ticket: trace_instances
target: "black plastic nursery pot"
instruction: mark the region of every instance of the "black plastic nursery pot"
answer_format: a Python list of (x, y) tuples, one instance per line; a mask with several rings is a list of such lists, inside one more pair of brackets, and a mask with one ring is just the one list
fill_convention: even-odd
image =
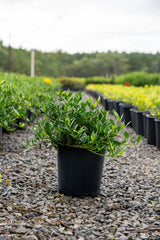
[(101, 100), (101, 104), (103, 105), (103, 100), (105, 96), (99, 92), (98, 91), (90, 90), (85, 90), (88, 94), (97, 100), (100, 96)]
[(58, 146), (58, 178), (59, 192), (69, 196), (75, 196), (79, 197), (88, 196), (94, 197), (98, 195), (100, 191), (100, 187), (102, 175), (103, 167), (104, 157), (90, 152), (90, 151), (84, 149), (73, 147), (62, 146)]
[(100, 93), (96, 91), (93, 91), (93, 95), (92, 95), (95, 99), (99, 99), (98, 98), (100, 95)]
[(109, 111), (112, 112), (114, 108), (114, 110), (120, 115), (120, 108), (119, 104), (123, 102), (121, 101), (120, 101), (113, 99), (109, 99)]
[(35, 118), (36, 120), (36, 116), (32, 111), (28, 110), (27, 110), (27, 115), (28, 119), (32, 122), (34, 122)]
[(156, 119), (154, 120), (155, 122), (155, 131), (156, 133), (155, 132), (156, 136), (156, 145), (158, 150), (160, 150), (160, 119)]
[(16, 130), (16, 126), (12, 124), (10, 124), (9, 127), (13, 129), (12, 130), (8, 130), (2, 126), (2, 133), (6, 133), (9, 134), (15, 131)]
[(143, 112), (138, 110), (136, 112), (136, 129), (135, 130), (137, 134), (142, 134), (140, 135), (144, 136), (144, 127), (143, 116)]
[(112, 115), (113, 112), (112, 112), (114, 108), (114, 104), (113, 106), (115, 100), (111, 99), (108, 99), (108, 109)]
[(122, 101), (114, 100), (113, 104), (113, 108), (120, 116), (120, 108), (119, 104), (123, 102)]
[[(15, 128), (18, 130), (25, 130), (26, 129), (26, 125), (27, 123), (24, 119), (20, 118), (17, 118), (17, 125), (19, 125)], [(26, 124), (25, 125), (25, 127), (22, 127), (18, 126), (22, 123)]]
[(133, 109), (133, 106), (129, 104), (123, 103), (119, 103), (120, 112), (120, 116), (123, 116), (122, 119), (123, 122), (124, 120), (125, 124), (128, 124), (128, 126), (132, 127), (131, 117), (130, 110), (132, 107)]
[(85, 92), (91, 96), (94, 97), (94, 91), (89, 89), (85, 89)]
[(143, 119), (144, 133), (144, 137), (147, 138), (147, 119), (146, 115), (150, 114), (148, 113), (150, 112), (144, 112), (142, 113)]
[(0, 146), (2, 143), (2, 126), (0, 126)]
[(139, 109), (133, 108), (131, 110), (130, 108), (131, 118), (132, 124), (132, 128), (134, 129), (137, 134), (142, 134), (140, 135), (144, 136), (144, 127), (143, 116), (143, 112), (138, 110)]
[(105, 101), (106, 97), (102, 94), (98, 95), (100, 96), (101, 100), (100, 102), (103, 107), (105, 108)]
[(103, 105), (105, 110), (108, 111), (109, 111), (109, 105), (108, 101), (109, 99), (105, 97), (104, 98), (103, 104), (105, 105)]
[(157, 146), (156, 145), (156, 138), (155, 123), (155, 118), (149, 114), (146, 114), (147, 124), (147, 143), (153, 145)]
[(103, 94), (103, 96), (101, 96), (101, 104), (106, 111), (105, 107), (106, 109), (106, 98)]
[(130, 111), (131, 118), (132, 126), (133, 129), (136, 130), (136, 113), (137, 109), (133, 108), (131, 108)]

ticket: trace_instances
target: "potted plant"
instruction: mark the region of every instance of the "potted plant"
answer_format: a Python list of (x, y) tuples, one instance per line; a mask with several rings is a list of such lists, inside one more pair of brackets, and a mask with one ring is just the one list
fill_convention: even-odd
[[(123, 140), (119, 134), (119, 133), (124, 130), (125, 124), (121, 122), (121, 119), (118, 114), (114, 111), (115, 121), (110, 118), (108, 112), (99, 107), (100, 97), (97, 102), (92, 103), (92, 97), (85, 101), (82, 101), (82, 93), (80, 92), (75, 94), (70, 91), (66, 91), (58, 90), (56, 99), (48, 99), (48, 104), (46, 104), (44, 111), (44, 116), (40, 119), (36, 119), (36, 124), (34, 128), (35, 138), (32, 142), (32, 144), (40, 143), (58, 149), (58, 176), (59, 192), (67, 195), (78, 196), (97, 196), (99, 193), (103, 166), (104, 156), (112, 157), (122, 155), (126, 146), (134, 140), (129, 140), (129, 134), (125, 130)], [(140, 142), (140, 135), (136, 140)]]
[[(20, 94), (18, 92), (14, 85), (7, 83), (6, 82), (1, 80), (0, 83), (0, 93), (1, 91), (0, 98), (0, 103), (1, 101), (0, 108), (0, 145), (2, 142), (1, 143), (2, 137), (2, 130), (8, 132), (15, 130), (17, 126), (24, 128), (25, 126), (24, 120), (27, 119), (26, 116), (27, 109), (29, 108), (29, 102)], [(21, 122), (20, 120), (21, 118)]]

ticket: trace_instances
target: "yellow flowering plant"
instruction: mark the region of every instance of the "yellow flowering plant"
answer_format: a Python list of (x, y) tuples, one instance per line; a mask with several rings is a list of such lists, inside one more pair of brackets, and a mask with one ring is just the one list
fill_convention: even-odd
[(44, 78), (44, 82), (48, 83), (49, 84), (53, 84), (52, 80), (49, 78)]
[(157, 116), (155, 117), (160, 117), (160, 107), (159, 109), (160, 103), (159, 97), (160, 95), (160, 86), (150, 86), (146, 85), (145, 87), (140, 87), (130, 86), (106, 84), (91, 84), (86, 87), (86, 89), (94, 90), (99, 92), (103, 94), (108, 98), (118, 100), (120, 100), (130, 104), (136, 107), (141, 111), (150, 111), (152, 115)]

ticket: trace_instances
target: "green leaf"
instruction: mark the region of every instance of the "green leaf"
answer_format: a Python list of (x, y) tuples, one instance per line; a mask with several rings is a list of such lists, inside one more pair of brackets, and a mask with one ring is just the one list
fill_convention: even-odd
[(101, 97), (99, 96), (97, 101), (98, 101), (99, 104), (101, 101)]
[(94, 107), (97, 106), (98, 102), (96, 100), (95, 103), (93, 105)]
[(116, 124), (114, 122), (111, 118), (110, 120), (111, 124), (114, 125)]
[(137, 142), (138, 144), (141, 140), (141, 136), (140, 134), (137, 138)]
[(118, 121), (121, 121), (121, 119), (118, 113), (113, 109), (113, 112)]
[(126, 130), (124, 134), (126, 141), (128, 141), (129, 137), (128, 131), (127, 133)]
[(95, 140), (94, 131), (91, 136), (91, 141), (93, 142)]

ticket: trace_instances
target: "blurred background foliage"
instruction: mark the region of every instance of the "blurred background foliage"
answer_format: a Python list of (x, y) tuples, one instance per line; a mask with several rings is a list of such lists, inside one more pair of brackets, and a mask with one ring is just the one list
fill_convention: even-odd
[[(75, 76), (73, 77), (86, 78), (96, 76), (109, 77), (115, 75), (119, 75), (131, 72), (137, 71), (141, 71), (149, 73), (160, 73), (160, 54), (158, 51), (156, 54), (146, 53), (128, 53), (109, 52), (79, 53), (70, 54), (59, 50), (55, 52), (42, 52), (35, 49), (35, 74), (38, 76), (51, 76), (56, 78), (64, 76), (70, 77)], [(30, 75), (30, 66), (31, 52), (21, 48), (17, 49), (13, 48), (10, 46), (4, 46), (2, 41), (0, 41), (0, 71), (7, 72), (11, 72), (23, 74)]]

